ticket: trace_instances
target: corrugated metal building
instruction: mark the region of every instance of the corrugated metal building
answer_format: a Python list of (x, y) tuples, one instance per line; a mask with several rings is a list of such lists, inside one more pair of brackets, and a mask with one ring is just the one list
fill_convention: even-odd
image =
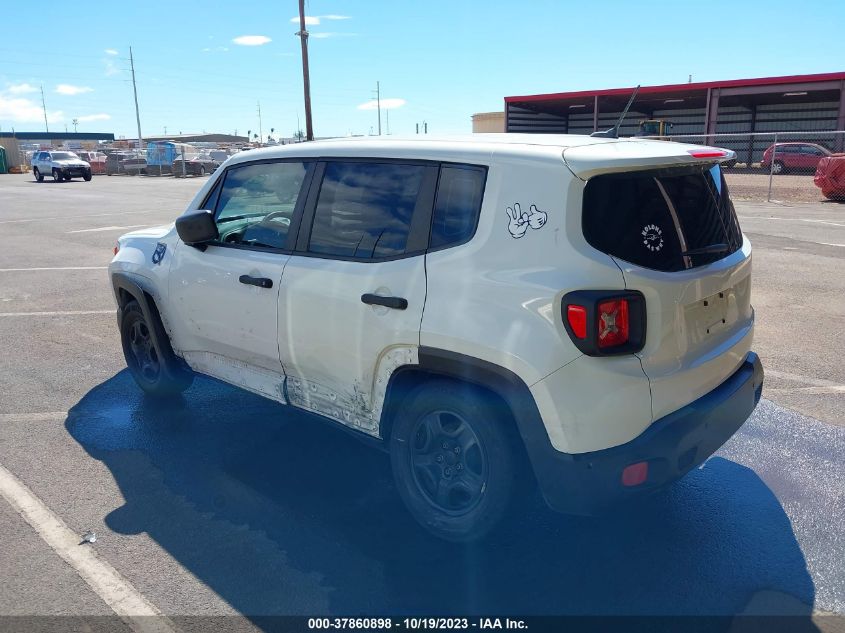
[[(620, 130), (620, 135), (631, 136), (637, 134), (640, 119), (659, 119), (672, 123), (672, 135), (700, 135), (699, 139), (687, 137), (683, 141), (705, 143), (712, 134), (744, 134), (766, 132), (801, 132), (845, 130), (845, 72), (831, 73), (650, 86), (642, 86)], [(601, 90), (505, 97), (506, 132), (527, 133), (561, 133), (584, 134), (613, 127), (633, 91), (633, 87)], [(764, 148), (752, 146), (749, 150), (757, 161)]]

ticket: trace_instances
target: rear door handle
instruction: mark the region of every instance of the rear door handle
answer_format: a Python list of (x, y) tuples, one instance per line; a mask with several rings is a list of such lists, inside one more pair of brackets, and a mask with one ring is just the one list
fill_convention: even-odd
[(397, 297), (386, 297), (368, 293), (361, 296), (361, 301), (366, 304), (373, 305), (379, 305), (398, 310), (406, 310), (409, 304), (405, 298)]
[(247, 275), (241, 275), (239, 278), (240, 283), (251, 285), (263, 288), (273, 288), (273, 281), (268, 278), (254, 277)]

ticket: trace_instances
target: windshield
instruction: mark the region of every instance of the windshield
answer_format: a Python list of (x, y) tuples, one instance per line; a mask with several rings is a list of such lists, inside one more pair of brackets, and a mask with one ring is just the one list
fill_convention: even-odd
[(52, 160), (78, 160), (79, 158), (77, 155), (71, 152), (55, 152), (51, 154)]

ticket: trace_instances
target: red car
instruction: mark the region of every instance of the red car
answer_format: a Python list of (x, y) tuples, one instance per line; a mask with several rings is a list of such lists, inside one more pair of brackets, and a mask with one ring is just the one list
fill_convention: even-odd
[(820, 188), (825, 197), (831, 200), (845, 201), (845, 154), (839, 154), (822, 158), (817, 168), (814, 179), (814, 184)]
[[(786, 142), (770, 146), (765, 150), (761, 163), (761, 167), (766, 170), (770, 169), (773, 173), (778, 174), (787, 172), (808, 171), (815, 171), (821, 159), (832, 154), (828, 149), (818, 144), (797, 142)], [(774, 153), (774, 163), (771, 162)]]

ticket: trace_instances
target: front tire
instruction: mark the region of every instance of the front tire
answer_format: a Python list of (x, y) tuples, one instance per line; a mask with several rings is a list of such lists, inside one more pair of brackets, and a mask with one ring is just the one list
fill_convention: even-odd
[(414, 518), (431, 533), (442, 539), (455, 542), (469, 542), (483, 537), (500, 522), (511, 503), (517, 480), (517, 466), (516, 439), (486, 393), (466, 384), (439, 379), (428, 382), (414, 391), (403, 404), (393, 427), (390, 443), (390, 455), (395, 482), (399, 493)]
[(36, 181), (40, 183), (44, 181), (44, 175), (40, 172), (38, 168), (37, 167), (33, 169), (33, 174), (36, 180)]
[(54, 169), (52, 171), (52, 175), (55, 183), (56, 182), (60, 182), (64, 179), (61, 173), (58, 169)]
[(120, 328), (123, 351), (128, 368), (139, 387), (148, 394), (155, 396), (167, 396), (180, 393), (189, 387), (194, 376), (179, 366), (178, 361), (169, 349), (164, 349), (155, 342), (166, 335), (157, 323), (149, 323), (137, 301), (130, 301), (123, 308)]
[(92, 174), (91, 172), (87, 172), (83, 174), (83, 177), (84, 181), (88, 182), (92, 180)]
[(772, 174), (783, 174), (786, 170), (785, 165), (780, 161), (774, 161), (772, 168)]

